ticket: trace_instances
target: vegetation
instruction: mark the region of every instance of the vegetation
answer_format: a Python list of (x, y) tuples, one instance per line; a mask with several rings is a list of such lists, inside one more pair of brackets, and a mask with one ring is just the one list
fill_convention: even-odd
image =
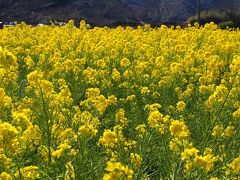
[(238, 12), (223, 10), (222, 11), (218, 10), (211, 10), (209, 11), (201, 11), (200, 15), (198, 16), (192, 16), (188, 18), (187, 23), (195, 24), (194, 23), (194, 22), (198, 22), (202, 25), (203, 25), (207, 23), (213, 22), (217, 24), (223, 29), (228, 28), (226, 27), (235, 28), (240, 27), (240, 16), (238, 13)]
[(16, 26), (2, 29), (0, 39), (0, 179), (114, 179), (209, 179), (213, 180), (222, 179), (240, 179), (240, 130), (240, 46), (239, 42), (240, 30), (221, 30), (213, 23), (200, 26), (196, 22), (193, 27), (182, 29), (178, 26), (169, 28), (165, 26), (154, 28), (147, 25), (136, 28), (126, 27), (110, 28), (106, 27), (89, 29), (85, 22), (81, 21), (80, 28), (75, 28), (73, 20), (64, 26), (58, 27), (53, 25), (32, 27), (22, 23)]

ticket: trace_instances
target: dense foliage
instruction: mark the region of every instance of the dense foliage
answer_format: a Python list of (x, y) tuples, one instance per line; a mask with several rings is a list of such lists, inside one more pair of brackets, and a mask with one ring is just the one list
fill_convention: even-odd
[(134, 29), (130, 27), (104, 28), (97, 28), (89, 29), (87, 24), (82, 20), (80, 28), (76, 28), (73, 21), (62, 27), (50, 26), (31, 27), (23, 23), (16, 26), (2, 29), (0, 39), (0, 179), (136, 179), (225, 179), (240, 179), (240, 75), (240, 30), (222, 30), (212, 23), (200, 28), (198, 24), (184, 29), (164, 26), (153, 28), (147, 25)]

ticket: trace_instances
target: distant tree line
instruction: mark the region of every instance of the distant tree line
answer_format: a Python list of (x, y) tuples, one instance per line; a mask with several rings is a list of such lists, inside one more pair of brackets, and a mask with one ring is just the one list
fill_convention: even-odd
[(214, 22), (218, 24), (221, 28), (232, 27), (240, 27), (240, 1), (238, 0), (220, 0), (217, 2), (216, 0), (216, 7), (215, 7), (208, 9), (204, 9), (200, 6), (202, 6), (204, 2), (204, 0), (196, 0), (196, 15), (192, 17), (189, 18), (188, 23), (192, 23), (197, 21), (201, 24), (204, 24), (210, 22)]

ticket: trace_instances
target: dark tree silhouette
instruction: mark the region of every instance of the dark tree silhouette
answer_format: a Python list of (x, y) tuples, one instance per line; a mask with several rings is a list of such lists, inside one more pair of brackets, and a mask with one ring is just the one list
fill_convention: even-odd
[(200, 22), (201, 16), (201, 6), (200, 8), (201, 4), (201, 1), (199, 0), (197, 0), (197, 18), (198, 22)]

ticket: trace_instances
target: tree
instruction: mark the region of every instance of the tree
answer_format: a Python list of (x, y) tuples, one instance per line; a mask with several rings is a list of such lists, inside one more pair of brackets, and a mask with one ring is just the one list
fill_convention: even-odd
[(149, 13), (148, 17), (149, 16), (150, 16), (152, 20), (152, 22), (156, 22), (161, 23), (167, 19), (167, 16), (169, 16), (169, 5), (170, 1), (168, 0), (158, 0), (156, 1), (152, 1), (154, 2), (152, 5), (152, 6), (154, 10), (150, 15), (151, 10), (147, 10)]
[(228, 2), (225, 2), (225, 5), (223, 2), (222, 6), (223, 7), (219, 9), (226, 14), (229, 19), (235, 21), (239, 20), (240, 15), (239, 11), (240, 1), (238, 0), (228, 0)]
[(201, 16), (201, 6), (200, 8), (201, 4), (201, 1), (199, 0), (197, 0), (197, 18), (198, 22), (200, 22)]

